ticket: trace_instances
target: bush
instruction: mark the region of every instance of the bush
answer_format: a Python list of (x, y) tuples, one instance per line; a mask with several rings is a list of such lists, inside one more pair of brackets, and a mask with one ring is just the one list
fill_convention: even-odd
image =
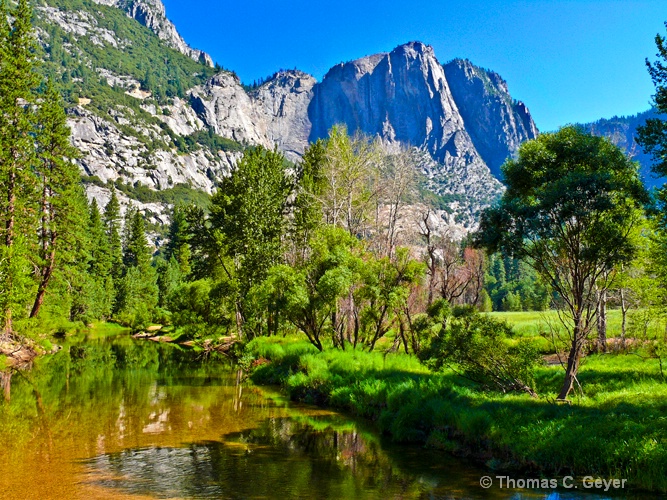
[(489, 389), (499, 390), (504, 393), (513, 391), (526, 392), (535, 396), (533, 386), (534, 371), (541, 358), (538, 351), (528, 342), (522, 342), (511, 345), (507, 339), (512, 336), (512, 329), (505, 323), (499, 322), (487, 316), (481, 315), (468, 308), (455, 308), (452, 318), (445, 318), (441, 329), (432, 340), (430, 346), (420, 353), (420, 358), (434, 369), (440, 369), (444, 366), (450, 367), (463, 376)]

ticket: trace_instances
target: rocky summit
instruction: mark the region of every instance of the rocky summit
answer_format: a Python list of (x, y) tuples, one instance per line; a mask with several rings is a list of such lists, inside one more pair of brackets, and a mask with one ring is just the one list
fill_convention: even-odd
[(163, 3), (159, 0), (93, 0), (95, 3), (105, 5), (116, 7), (126, 12), (128, 16), (134, 19), (152, 31), (170, 47), (195, 60), (212, 67), (214, 65), (211, 57), (203, 51), (191, 48), (180, 35), (174, 25), (166, 16), (166, 11)]
[[(278, 147), (290, 161), (297, 162), (310, 142), (326, 136), (333, 125), (344, 124), (350, 133), (359, 132), (379, 139), (388, 146), (414, 149), (413, 158), (425, 176), (427, 187), (440, 195), (457, 195), (449, 208), (463, 225), (473, 226), (479, 211), (499, 196), (503, 188), (498, 179), (500, 165), (517, 151), (518, 146), (538, 133), (526, 105), (511, 98), (506, 82), (498, 75), (459, 58), (442, 65), (431, 47), (420, 42), (409, 42), (389, 52), (368, 56), (332, 67), (321, 82), (301, 71), (280, 71), (259, 86), (245, 87), (233, 72), (214, 67), (210, 56), (187, 45), (169, 19), (160, 0), (48, 0), (37, 10), (40, 41), (48, 53), (46, 70), (64, 83), (71, 102), (69, 118), (74, 144), (82, 150), (81, 168), (90, 194), (102, 199), (113, 182), (131, 202), (148, 211), (173, 200), (173, 190), (186, 187), (211, 193), (220, 177), (229, 174), (246, 146)], [(156, 221), (165, 217), (155, 213)]]

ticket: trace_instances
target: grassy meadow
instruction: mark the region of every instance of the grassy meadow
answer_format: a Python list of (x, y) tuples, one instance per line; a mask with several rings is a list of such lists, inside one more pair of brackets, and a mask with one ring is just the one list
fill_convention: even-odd
[[(485, 391), (448, 369), (433, 373), (411, 355), (353, 350), (318, 350), (298, 337), (258, 338), (247, 345), (245, 363), (252, 367), (252, 380), (260, 384), (280, 384), (293, 400), (329, 406), (374, 421), (380, 430), (399, 442), (421, 443), (481, 461), (494, 470), (519, 470), (536, 474), (587, 476), (628, 479), (632, 488), (667, 492), (667, 385), (660, 372), (659, 362), (643, 352), (586, 356), (579, 377), (583, 390), (576, 389), (571, 404), (557, 404), (555, 399), (563, 380), (563, 369), (558, 365), (544, 365), (538, 368), (533, 383), (540, 397)], [(504, 313), (499, 317), (516, 324), (518, 335), (535, 336), (541, 313)]]
[[(553, 310), (546, 311), (493, 312), (486, 314), (496, 320), (508, 323), (516, 334), (517, 340), (527, 340), (533, 342), (543, 354), (554, 353), (554, 345), (552, 339), (552, 332), (557, 336), (565, 334), (565, 328), (560, 319), (557, 311)], [(620, 309), (608, 309), (607, 314), (607, 338), (613, 338), (620, 337), (622, 317)], [(629, 334), (632, 334), (633, 316), (629, 314), (628, 321)]]

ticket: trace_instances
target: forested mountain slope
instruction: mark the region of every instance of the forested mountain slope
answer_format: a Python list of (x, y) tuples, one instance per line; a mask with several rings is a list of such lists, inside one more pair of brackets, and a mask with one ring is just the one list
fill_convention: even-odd
[(310, 141), (326, 136), (333, 124), (345, 123), (350, 133), (360, 132), (381, 139), (388, 147), (415, 148), (414, 158), (425, 177), (425, 187), (440, 195), (444, 206), (466, 225), (474, 225), (478, 213), (503, 191), (498, 179), (499, 166), (524, 141), (538, 133), (525, 104), (513, 100), (501, 76), (458, 59), (442, 66), (430, 46), (415, 41), (398, 47), (389, 53), (374, 55), (333, 67), (320, 83), (301, 71), (280, 71), (256, 88), (245, 87), (234, 73), (213, 65), (209, 56), (188, 46), (166, 16), (163, 4), (158, 0), (45, 0), (36, 7), (36, 21), (41, 44), (45, 50), (43, 70), (61, 83), (70, 106), (69, 118), (74, 144), (84, 153), (79, 163), (90, 193), (104, 203), (108, 185), (113, 182), (128, 197), (141, 202), (144, 210), (153, 213), (155, 223), (165, 219), (158, 208), (189, 189), (212, 192), (220, 178), (228, 174), (246, 146), (278, 147), (290, 161), (298, 161)]

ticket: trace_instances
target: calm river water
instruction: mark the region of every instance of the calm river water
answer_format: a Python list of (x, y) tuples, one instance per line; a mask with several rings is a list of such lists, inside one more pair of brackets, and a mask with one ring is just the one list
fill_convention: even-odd
[(0, 395), (0, 498), (7, 499), (260, 499), (339, 499), (370, 498), (393, 499), (602, 499), (610, 496), (562, 492), (533, 492), (480, 488), (480, 477), (493, 473), (443, 454), (416, 447), (394, 445), (374, 432), (369, 426), (331, 411), (288, 403), (277, 391), (241, 382), (234, 367), (220, 358), (201, 359), (201, 355), (175, 346), (134, 340), (125, 334), (113, 338), (89, 339), (67, 346), (57, 354), (40, 360), (30, 371), (12, 373), (10, 390)]

